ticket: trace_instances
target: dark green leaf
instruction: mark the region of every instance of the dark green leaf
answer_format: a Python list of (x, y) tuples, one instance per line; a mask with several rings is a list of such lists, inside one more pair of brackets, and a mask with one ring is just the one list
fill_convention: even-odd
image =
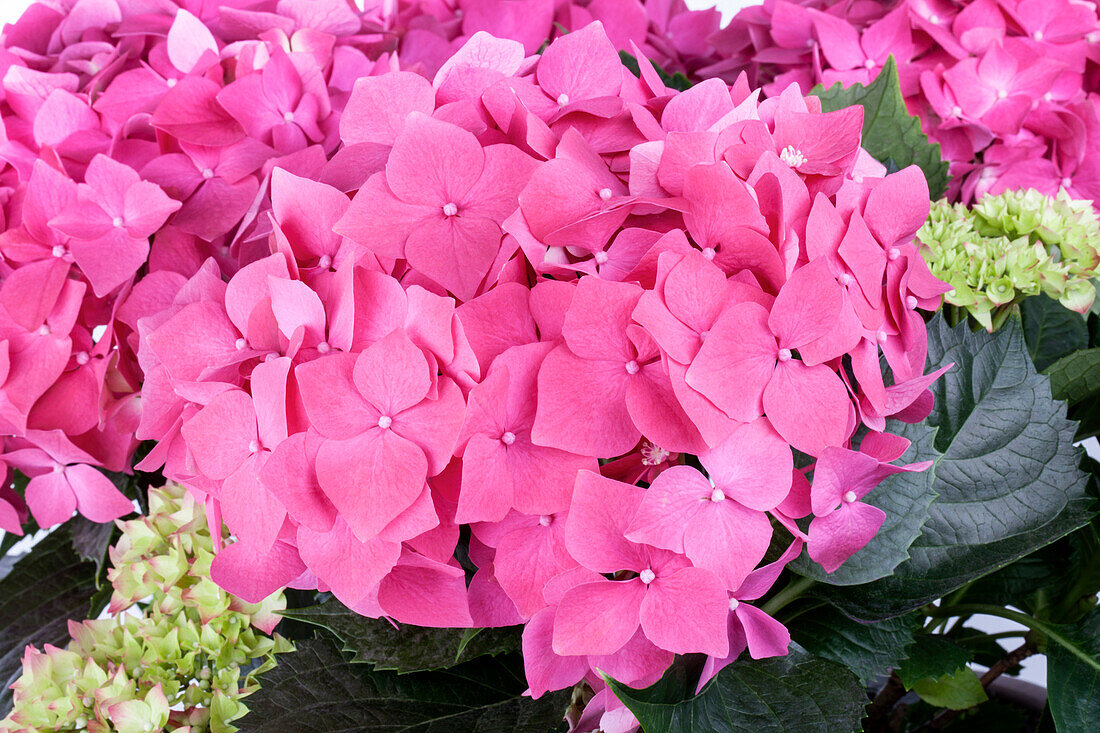
[(344, 651), (352, 653), (356, 662), (371, 663), (376, 670), (395, 670), (403, 673), (445, 668), (486, 655), (494, 655), (518, 650), (520, 646), (520, 627), (475, 630), (427, 628), (408, 625), (397, 628), (385, 619), (370, 619), (355, 613), (334, 599), (313, 607), (288, 610), (282, 615), (327, 629), (342, 642)]
[(953, 672), (938, 678), (925, 678), (915, 683), (912, 690), (930, 705), (956, 710), (963, 710), (985, 702), (988, 698), (982, 685), (974, 670), (968, 667), (963, 667)]
[(1090, 733), (1100, 729), (1100, 609), (1095, 609), (1087, 616), (1074, 625), (1055, 627), (1059, 640), (1048, 634), (1047, 650), (1048, 660), (1048, 700), (1058, 733)]
[(972, 654), (957, 644), (941, 636), (922, 634), (917, 636), (907, 651), (907, 658), (898, 669), (898, 675), (907, 689), (912, 689), (918, 681), (928, 678), (937, 678), (951, 674), (964, 667), (972, 660)]
[(66, 525), (55, 530), (39, 542), (31, 552), (21, 557), (9, 574), (0, 581), (0, 718), (10, 711), (12, 700), (9, 686), (20, 674), (24, 647), (30, 643), (40, 647), (46, 643), (64, 646), (70, 638), (67, 628), (68, 619), (83, 620), (87, 616), (91, 597), (95, 591), (95, 565), (78, 557), (73, 548), (70, 528)]
[(1089, 346), (1089, 333), (1085, 321), (1081, 315), (1066, 308), (1057, 301), (1045, 295), (1037, 295), (1023, 300), (1020, 305), (1022, 325), (1029, 352), (1038, 370), (1042, 371), (1061, 358)]
[(817, 586), (814, 592), (829, 599), (848, 614), (861, 619), (884, 618), (918, 608), (973, 580), (992, 572), (1072, 532), (1090, 520), (1093, 500), (1086, 491), (1088, 476), (1078, 468), (1078, 450), (1073, 446), (1075, 426), (1065, 418), (1066, 404), (1051, 398), (1048, 380), (1035, 371), (1018, 323), (1012, 319), (996, 333), (972, 332), (964, 323), (951, 330), (938, 315), (928, 326), (930, 368), (953, 362), (956, 366), (933, 385), (936, 406), (926, 422), (937, 429), (934, 445), (942, 455), (937, 461), (933, 487), (938, 497), (930, 506), (930, 516), (919, 537), (909, 548), (910, 558), (896, 568), (890, 577), (859, 586), (839, 587)]
[(865, 108), (862, 146), (877, 160), (894, 171), (915, 164), (921, 168), (927, 178), (931, 200), (939, 199), (946, 190), (949, 179), (948, 165), (942, 158), (939, 143), (932, 144), (921, 130), (920, 119), (909, 114), (903, 99), (895, 59), (891, 56), (876, 79), (867, 86), (854, 84), (846, 88), (839, 82), (826, 90), (823, 86), (816, 87), (810, 92), (821, 99), (823, 111), (828, 112), (858, 104)]
[(112, 522), (102, 523), (97, 523), (79, 515), (68, 522), (71, 528), (73, 548), (81, 559), (95, 563), (98, 574), (103, 568), (108, 558), (108, 550), (116, 527)]
[[(864, 501), (881, 509), (886, 513), (886, 518), (881, 528), (868, 544), (832, 573), (826, 573), (820, 565), (811, 561), (805, 551), (791, 566), (795, 572), (832, 585), (852, 585), (866, 583), (889, 576), (895, 568), (909, 557), (908, 548), (921, 533), (921, 528), (930, 515), (929, 508), (936, 496), (933, 486), (934, 469), (921, 472), (905, 472), (889, 477), (871, 492)], [(887, 430), (912, 440), (912, 444), (900, 461), (904, 463), (935, 459), (938, 455), (932, 446), (934, 431), (925, 424), (907, 424), (892, 420), (887, 423)]]
[(1075, 352), (1060, 359), (1048, 368), (1045, 372), (1050, 378), (1052, 393), (1056, 399), (1065, 400), (1071, 403), (1077, 403), (1100, 392), (1100, 347)]
[(920, 626), (922, 616), (913, 613), (882, 621), (869, 623), (856, 621), (833, 608), (827, 607), (800, 616), (790, 627), (793, 639), (813, 654), (842, 664), (855, 673), (865, 685), (870, 683), (899, 665), (906, 656), (906, 649), (913, 641), (913, 634)]
[(814, 656), (792, 644), (791, 653), (785, 657), (756, 660), (747, 659), (733, 662), (708, 683), (697, 696), (679, 700), (669, 699), (676, 685), (664, 680), (642, 691), (630, 688), (613, 680), (609, 681), (616, 694), (638, 719), (645, 733), (773, 733), (792, 731), (803, 733), (841, 733), (858, 730), (867, 698), (865, 689), (854, 674), (838, 663)]
[(370, 671), (365, 665), (349, 663), (330, 640), (321, 638), (296, 643), (297, 651), (279, 655), (277, 666), (260, 677), (261, 689), (245, 700), (250, 712), (236, 724), (249, 733), (333, 733), (337, 732), (408, 733), (546, 733), (560, 724), (569, 701), (569, 691), (548, 694), (536, 700), (520, 696), (526, 687), (522, 674), (522, 663), (517, 654), (493, 659), (485, 658), (443, 671), (402, 675), (391, 672)]

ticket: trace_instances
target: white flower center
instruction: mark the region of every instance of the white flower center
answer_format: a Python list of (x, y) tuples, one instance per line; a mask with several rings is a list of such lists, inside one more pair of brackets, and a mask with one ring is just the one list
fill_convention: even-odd
[(557, 99), (558, 106), (564, 106), (568, 104), (570, 100), (569, 96), (565, 93), (561, 93)]
[(1073, 183), (1071, 177), (1064, 177), (1060, 183), (1061, 187), (1065, 189), (1069, 189)]
[(899, 249), (895, 247), (891, 247), (887, 252), (888, 258), (891, 262), (892, 261), (896, 260), (901, 254)]
[(718, 502), (722, 501), (727, 498), (720, 488), (714, 488), (710, 496), (710, 501), (714, 502)]
[(1033, 39), (1037, 42), (1041, 42), (1044, 38), (1044, 33), (1040, 30), (1036, 30), (1032, 35)]
[(879, 330), (876, 335), (877, 340), (882, 343), (885, 343), (889, 335), (883, 330)]
[(646, 568), (639, 574), (639, 578), (643, 583), (647, 585), (651, 583), (656, 577), (654, 572), (651, 568)]
[(174, 78), (170, 78), (165, 81), (169, 89), (173, 88), (177, 85), (178, 81), (178, 80)]
[(670, 454), (669, 451), (647, 441), (642, 444), (641, 452), (643, 465), (651, 466), (655, 466), (660, 464), (667, 460)]
[(37, 330), (36, 333), (41, 336), (47, 336), (51, 334), (51, 330), (50, 326), (46, 324), (42, 324)]
[(611, 198), (613, 194), (610, 188), (603, 188), (599, 190), (598, 194), (601, 199), (606, 202)]
[(999, 89), (996, 95), (998, 99), (1005, 99), (1008, 95), (1008, 94), (1007, 90), (1003, 89)]
[(322, 354), (328, 353), (331, 349), (330, 344), (326, 341), (321, 341), (317, 347), (317, 351)]
[(515, 434), (509, 431), (503, 433), (499, 440), (506, 445), (511, 445), (515, 442), (516, 438)]
[(209, 179), (213, 178), (215, 174), (212, 168), (204, 168), (202, 171), (202, 177), (205, 179)]
[(112, 223), (115, 228), (122, 228), (124, 225), (124, 220), (121, 216), (117, 216), (113, 219)]
[(779, 158), (790, 167), (795, 168), (801, 166), (806, 162), (806, 158), (801, 151), (797, 149), (792, 145), (787, 145), (781, 152)]
[(75, 359), (78, 364), (82, 366), (87, 364), (90, 360), (90, 356), (87, 351), (82, 351), (75, 354)]
[(914, 296), (910, 295), (906, 297), (906, 303), (909, 309), (915, 309), (918, 304), (918, 299)]
[(251, 440), (248, 446), (249, 453), (257, 453), (260, 449), (260, 443), (256, 440)]
[(328, 254), (320, 256), (318, 263), (318, 267), (321, 269), (329, 269), (332, 264), (332, 258)]
[(55, 245), (51, 251), (52, 255), (56, 258), (62, 258), (66, 253), (66, 248), (61, 245)]
[(842, 273), (839, 278), (840, 283), (845, 286), (849, 285), (853, 282), (853, 278), (850, 274), (846, 273)]
[(594, 258), (597, 264), (601, 265), (605, 264), (609, 260), (609, 256), (606, 251), (600, 251), (595, 253)]
[(707, 247), (702, 250), (701, 254), (708, 260), (713, 260), (716, 254), (715, 249), (711, 247)]
[(856, 501), (857, 497), (854, 491), (849, 491), (844, 494), (842, 498), (843, 498), (844, 502), (848, 503), (852, 503)]
[(960, 106), (956, 105), (951, 108), (951, 116), (956, 118), (962, 116), (962, 110)]
[(245, 348), (247, 344), (246, 340), (242, 337), (235, 340), (235, 347), (237, 350), (241, 350)]
[(934, 13), (929, 16), (928, 20), (933, 24), (938, 25), (941, 21), (940, 17)]
[(783, 348), (778, 351), (778, 360), (781, 362), (785, 362), (789, 361), (792, 357), (792, 353), (790, 349)]
[(631, 360), (625, 364), (625, 369), (628, 374), (633, 375), (637, 374), (639, 372), (640, 368), (636, 360)]
[(729, 598), (729, 608), (731, 611), (736, 610), (740, 603), (739, 599), (733, 598)]
[(392, 424), (392, 417), (384, 415), (378, 419), (378, 427), (385, 429), (389, 429)]
[(65, 466), (59, 462), (55, 461), (52, 469), (54, 473), (59, 473), (64, 470)]
[(458, 212), (458, 208), (456, 204), (452, 202), (447, 202), (449, 203), (444, 204), (442, 208), (443, 214), (448, 217), (456, 216)]
[(540, 525), (545, 527), (550, 525), (552, 523), (553, 519), (551, 515), (541, 515), (538, 520)]
[(873, 59), (866, 59), (864, 63), (865, 68), (869, 70), (875, 68), (876, 64)]
[(290, 111), (286, 111), (283, 116), (284, 121), (288, 123), (293, 122), (294, 118), (294, 113)]

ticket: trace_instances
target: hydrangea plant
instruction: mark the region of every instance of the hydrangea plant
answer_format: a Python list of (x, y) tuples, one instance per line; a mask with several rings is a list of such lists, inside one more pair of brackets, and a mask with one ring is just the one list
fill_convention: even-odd
[(23, 656), (23, 674), (14, 684), (14, 710), (0, 724), (0, 731), (78, 731), (144, 733), (160, 730), (223, 733), (238, 730), (231, 722), (248, 713), (243, 699), (258, 688), (258, 676), (275, 665), (275, 655), (294, 649), (283, 637), (270, 635), (286, 602), (280, 592), (254, 604), (233, 597), (210, 580), (210, 565), (222, 537), (211, 537), (203, 507), (180, 485), (170, 484), (148, 492), (149, 514), (118, 524), (123, 534), (110, 552), (112, 567), (106, 574), (113, 588), (106, 617), (68, 623), (72, 641), (64, 648), (48, 645), (42, 650), (28, 646)]

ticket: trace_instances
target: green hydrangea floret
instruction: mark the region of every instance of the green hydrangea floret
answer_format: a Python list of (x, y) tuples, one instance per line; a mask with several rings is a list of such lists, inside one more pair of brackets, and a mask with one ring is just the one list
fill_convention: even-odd
[(972, 208), (940, 201), (933, 205), (929, 218), (917, 235), (923, 254), (933, 274), (953, 287), (945, 296), (945, 303), (967, 310), (984, 328), (993, 331), (1022, 298), (1044, 293), (1071, 309), (1085, 314), (1097, 295), (1092, 281), (1100, 272), (1100, 224), (1090, 201), (1072, 200), (1064, 190), (1054, 198), (1029, 189), (986, 196)]
[(28, 645), (23, 656), (23, 674), (13, 686), (15, 708), (0, 724), (0, 733), (35, 731), (87, 731), (91, 733), (148, 733), (155, 731), (230, 733), (238, 729), (231, 723), (248, 712), (243, 700), (258, 688), (258, 676), (275, 665), (275, 655), (292, 649), (290, 643), (272, 632), (287, 604), (281, 592), (253, 605), (228, 594), (209, 579), (215, 549), (203, 509), (183, 487), (171, 484), (149, 492), (149, 516), (118, 523), (123, 535), (110, 551), (112, 566), (107, 575), (113, 590), (106, 618), (68, 623), (72, 640), (65, 649), (46, 645), (42, 651)]

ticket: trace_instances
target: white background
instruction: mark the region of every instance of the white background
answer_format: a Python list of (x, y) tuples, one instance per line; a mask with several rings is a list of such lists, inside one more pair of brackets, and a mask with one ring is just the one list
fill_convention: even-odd
[[(710, 7), (717, 7), (722, 10), (724, 24), (740, 8), (761, 3), (761, 0), (686, 0), (688, 6), (694, 9)], [(32, 4), (33, 0), (0, 0), (0, 24), (8, 23), (16, 20), (23, 11)], [(1033, 657), (1026, 662), (1022, 677), (1036, 683), (1045, 685), (1046, 673), (1045, 657)], [(1018, 628), (1015, 624), (990, 617), (983, 617), (982, 622), (976, 625), (990, 632)], [(1010, 643), (1017, 640), (1009, 640)]]

